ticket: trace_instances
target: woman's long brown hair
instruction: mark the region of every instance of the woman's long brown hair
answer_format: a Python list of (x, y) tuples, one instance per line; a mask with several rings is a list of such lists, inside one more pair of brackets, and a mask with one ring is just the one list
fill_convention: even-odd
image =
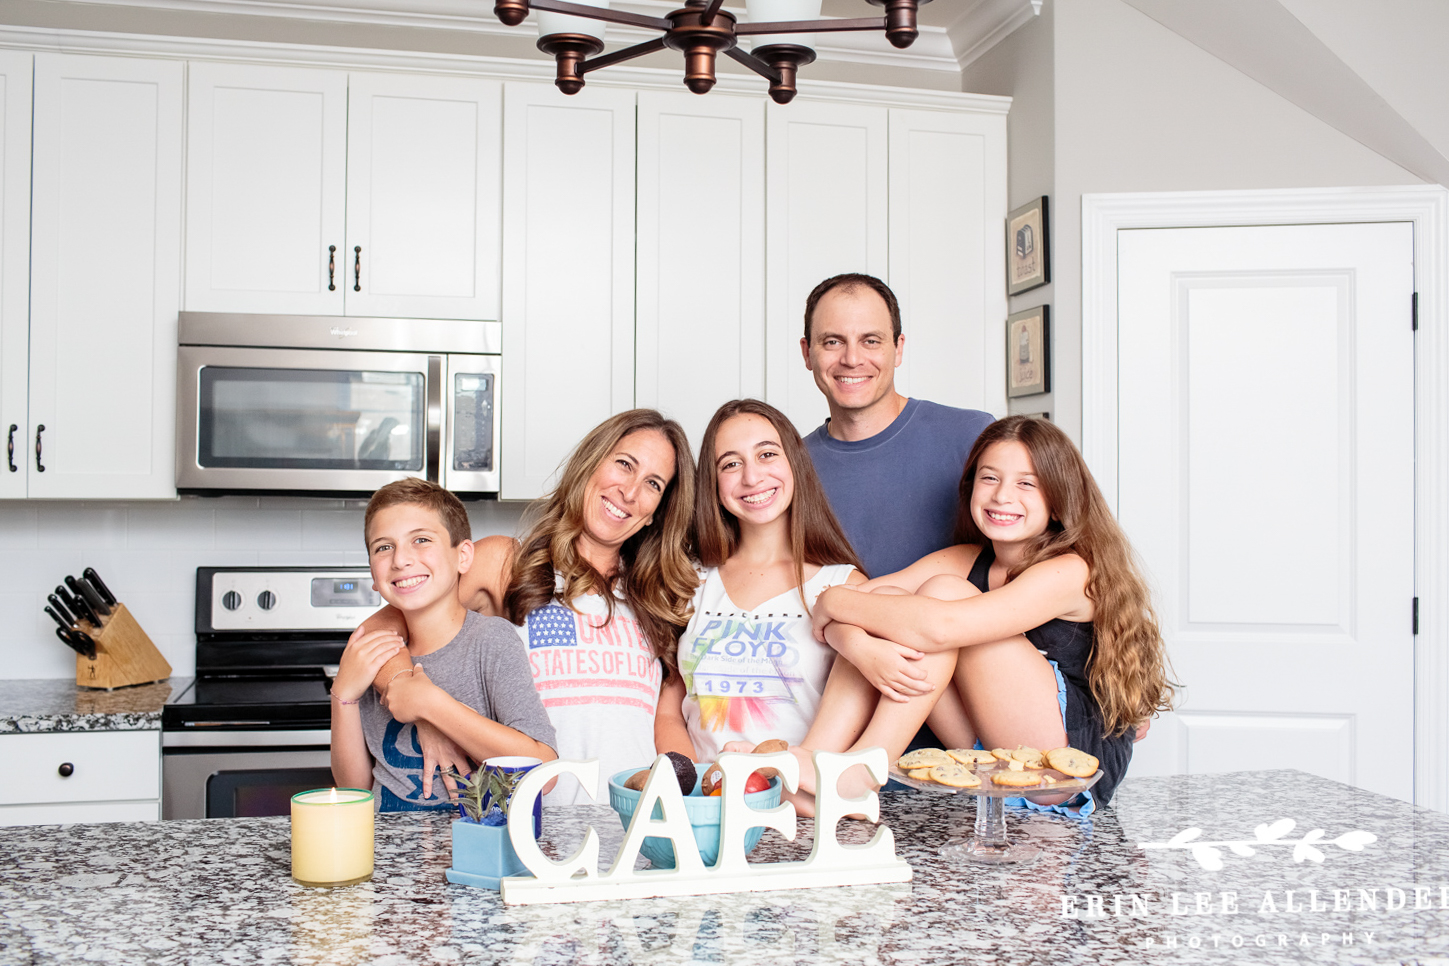
[(740, 535), (738, 519), (723, 510), (719, 497), (716, 441), (719, 430), (726, 421), (739, 415), (756, 415), (768, 421), (774, 429), (794, 479), (792, 503), (788, 509), (790, 546), (796, 572), (796, 587), (808, 612), (803, 590), (805, 563), (821, 566), (847, 563), (864, 572), (863, 566), (833, 512), (807, 450), (788, 418), (773, 406), (755, 399), (738, 399), (720, 406), (708, 425), (701, 446), (697, 484), (695, 488), (695, 526), (700, 564), (712, 568), (723, 564), (739, 545)]
[(1094, 607), (1094, 644), (1088, 667), (1088, 681), (1099, 706), (1108, 735), (1119, 735), (1172, 706), (1174, 688), (1167, 676), (1165, 649), (1147, 586), (1138, 569), (1131, 547), (1074, 444), (1057, 426), (1045, 420), (1019, 415), (999, 420), (983, 430), (970, 452), (961, 480), (955, 542), (984, 546), (989, 542), (973, 520), (970, 505), (977, 469), (986, 449), (995, 443), (1013, 441), (1025, 446), (1052, 519), (1046, 531), (1030, 542), (1022, 562), (1007, 574), (1008, 581), (1038, 562), (1071, 552), (1081, 556), (1090, 569), (1086, 592)]
[[(591, 431), (568, 457), (559, 486), (530, 506), (531, 523), (514, 557), (511, 578), (502, 604), (508, 620), (521, 625), (528, 614), (556, 598), (569, 607), (574, 599), (591, 593), (605, 596), (612, 621), (615, 587), (623, 594), (654, 654), (672, 671), (675, 667), (677, 638), (687, 623), (698, 576), (691, 562), (695, 467), (686, 435), (678, 423), (651, 409), (635, 409), (615, 415)], [(620, 549), (621, 564), (617, 573), (604, 575), (579, 553), (575, 543), (584, 530), (584, 496), (590, 477), (628, 434), (647, 431), (662, 433), (675, 453), (675, 474), (654, 512), (653, 522), (637, 531)], [(562, 577), (562, 588), (556, 588), (556, 574)]]

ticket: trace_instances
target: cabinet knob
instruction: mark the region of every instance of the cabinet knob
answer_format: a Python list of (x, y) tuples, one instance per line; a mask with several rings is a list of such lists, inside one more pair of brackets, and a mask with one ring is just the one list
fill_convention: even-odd
[(58, 774), (62, 777), (67, 778), (73, 775), (75, 770), (73, 763), (65, 762), (58, 767)]

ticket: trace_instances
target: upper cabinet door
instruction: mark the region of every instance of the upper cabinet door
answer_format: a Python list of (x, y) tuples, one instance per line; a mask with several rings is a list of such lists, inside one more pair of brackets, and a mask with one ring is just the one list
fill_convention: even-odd
[(903, 365), (897, 370), (896, 387), (904, 395), (929, 399), (942, 404), (1005, 413), (1004, 319), (1007, 313), (1003, 235), (1006, 212), (1006, 115), (895, 109), (890, 110), (890, 284), (900, 304), (906, 341)]
[(887, 198), (887, 147), (888, 113), (887, 108), (815, 102), (799, 97), (788, 106), (767, 105), (767, 328), (767, 399), (790, 417), (802, 436), (819, 426), (829, 413), (825, 400), (806, 368), (800, 352), (805, 301), (811, 290), (822, 280), (841, 273), (862, 272), (886, 279), (888, 269)]
[(33, 55), (6, 51), (0, 53), (0, 433), (4, 434), (7, 451), (0, 469), (0, 499), (26, 497), (28, 440), (33, 436), (27, 413), (28, 326), (30, 231), (30, 161)]
[(764, 98), (713, 94), (705, 99), (689, 93), (642, 92), (638, 98), (637, 351), (636, 404), (659, 409), (682, 424), (696, 450), (716, 406), (735, 397), (763, 397), (765, 389), (764, 258)]
[(502, 498), (533, 499), (551, 487), (562, 461), (588, 431), (612, 414), (632, 407), (634, 398), (635, 93), (591, 86), (574, 96), (564, 96), (549, 84), (506, 84), (504, 106), (504, 236), (509, 239), (503, 257), (502, 329), (507, 371), (503, 382)]
[(26, 454), (45, 468), (30, 467), (29, 496), (126, 499), (174, 496), (174, 436), (176, 329), (180, 283), (183, 63), (39, 54), (35, 64), (29, 433), (40, 431), (42, 446), (37, 458), (32, 434)]
[(187, 310), (259, 313), (343, 314), (345, 281), (351, 279), (353, 262), (344, 248), (344, 202), (346, 185), (347, 77), (345, 72), (273, 67), (195, 63), (190, 65), (187, 150), (186, 305)]
[(497, 320), (500, 234), (501, 83), (473, 79), (355, 73), (349, 79), (347, 180), (346, 309), (348, 315)]

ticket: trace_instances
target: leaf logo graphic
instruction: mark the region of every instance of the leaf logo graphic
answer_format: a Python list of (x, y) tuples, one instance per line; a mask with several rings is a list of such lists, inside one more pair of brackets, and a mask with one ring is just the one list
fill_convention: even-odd
[(1346, 832), (1331, 840), (1325, 840), (1325, 829), (1313, 829), (1296, 840), (1284, 838), (1296, 828), (1296, 821), (1285, 818), (1269, 824), (1258, 825), (1254, 830), (1254, 838), (1249, 840), (1201, 841), (1202, 829), (1194, 827), (1184, 829), (1165, 842), (1138, 843), (1138, 848), (1187, 850), (1205, 871), (1219, 871), (1224, 867), (1222, 849), (1226, 848), (1239, 857), (1251, 857), (1257, 854), (1257, 849), (1267, 846), (1293, 846), (1292, 859), (1298, 863), (1308, 861), (1323, 863), (1326, 857), (1318, 845), (1331, 844), (1347, 851), (1359, 852), (1378, 839), (1373, 833), (1360, 830)]

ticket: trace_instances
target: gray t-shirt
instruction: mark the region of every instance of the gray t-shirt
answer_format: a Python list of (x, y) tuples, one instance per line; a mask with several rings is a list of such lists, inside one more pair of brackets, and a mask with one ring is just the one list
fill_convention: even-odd
[(949, 407), (913, 398), (885, 430), (862, 441), (841, 441), (829, 436), (827, 422), (804, 439), (834, 512), (865, 566), (867, 576), (876, 577), (903, 569), (922, 557), (950, 545), (957, 512), (959, 484), (967, 457), (979, 433), (995, 419), (987, 412)]
[[(513, 625), (500, 618), (482, 616), (469, 610), (457, 636), (444, 647), (415, 659), (424, 669), (431, 681), (458, 701), (490, 719), (556, 748), (556, 735), (534, 686), (527, 653)], [(442, 786), (435, 776), (433, 798), (422, 798), (423, 758), (414, 725), (397, 722), (379, 702), (375, 690), (366, 691), (359, 706), (364, 737), (373, 761), (374, 790), (381, 812), (447, 806), (446, 798), (438, 798)]]

